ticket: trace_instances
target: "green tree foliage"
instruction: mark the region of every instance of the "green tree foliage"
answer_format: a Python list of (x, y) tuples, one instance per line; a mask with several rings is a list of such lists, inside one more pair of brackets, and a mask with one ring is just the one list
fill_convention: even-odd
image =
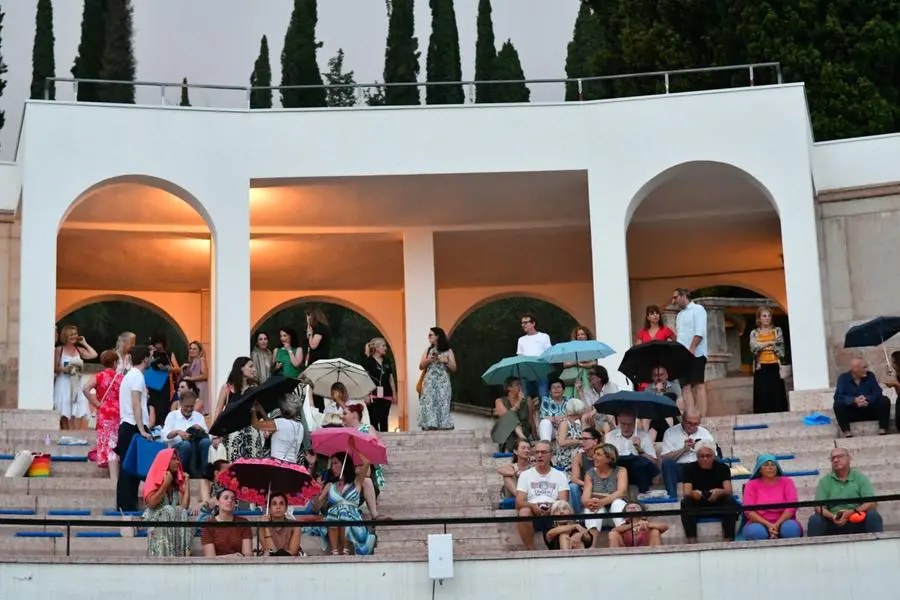
[[(492, 9), (491, 0), (479, 0), (477, 20), (477, 30), (475, 76), (475, 82), (488, 81), (494, 79), (494, 66), (497, 56), (495, 37), (492, 19)], [(476, 103), (490, 103), (493, 90), (489, 84), (476, 84)]]
[[(270, 58), (267, 37), (263, 34), (260, 44), (260, 50), (250, 77), (250, 86), (253, 88), (270, 88), (272, 84)], [(253, 89), (250, 94), (250, 109), (268, 109), (272, 108), (272, 101), (273, 97), (271, 89)]]
[[(462, 81), (458, 31), (453, 0), (430, 0), (432, 20), (432, 28), (426, 60), (426, 74), (428, 82), (458, 82)], [(426, 89), (426, 103), (430, 105), (435, 104), (463, 104), (465, 99), (464, 91), (461, 85), (428, 85)]]
[[(136, 66), (134, 55), (132, 37), (133, 27), (133, 9), (131, 0), (107, 0), (105, 44), (102, 58), (101, 79), (126, 82), (134, 82)], [(100, 89), (100, 101), (133, 105), (135, 96), (134, 86), (125, 84), (103, 84)]]
[(53, 12), (51, 0), (39, 0), (37, 6), (34, 45), (33, 43), (31, 99), (45, 99), (45, 88), (48, 100), (55, 100), (55, 82), (47, 82), (47, 78), (55, 77), (55, 64), (54, 49), (55, 41), (53, 29)]
[(326, 105), (326, 94), (316, 56), (317, 50), (322, 44), (316, 41), (317, 7), (317, 0), (294, 0), (294, 6), (289, 26), (285, 36), (284, 45), (281, 58), (282, 66), (281, 86), (315, 86), (309, 88), (281, 90), (282, 106), (286, 108), (307, 107), (321, 107)]
[(364, 89), (363, 92), (364, 103), (368, 106), (384, 106), (386, 103), (385, 87), (377, 85), (372, 88)]
[(136, 334), (138, 344), (146, 344), (149, 336), (160, 333), (166, 337), (168, 350), (175, 355), (180, 364), (186, 361), (188, 341), (181, 331), (159, 313), (140, 305), (125, 301), (104, 301), (85, 306), (66, 315), (56, 323), (59, 329), (66, 325), (76, 325), (79, 331), (100, 354), (103, 350), (114, 348), (118, 334), (129, 330)]
[[(330, 303), (315, 303), (323, 311), (328, 321), (332, 336), (331, 347), (331, 357), (336, 358), (340, 357), (355, 363), (361, 363), (364, 359), (364, 346), (371, 338), (384, 336), (371, 322), (359, 313), (339, 305)], [(272, 315), (253, 331), (253, 339), (260, 332), (266, 332), (273, 347), (278, 344), (278, 330), (285, 327), (293, 329), (302, 339), (306, 334), (306, 309), (312, 305), (309, 303), (300, 303), (285, 308)], [(390, 352), (388, 357), (392, 360)]]
[(481, 375), (489, 366), (503, 358), (515, 355), (518, 338), (522, 335), (520, 320), (522, 314), (528, 312), (534, 314), (538, 322), (538, 330), (548, 333), (553, 343), (568, 341), (577, 323), (571, 315), (550, 303), (528, 297), (512, 297), (487, 304), (470, 313), (452, 332), (450, 341), (458, 363), (458, 369), (453, 381), (453, 402), (462, 404), (492, 408), (494, 399), (502, 394), (499, 386), (488, 386), (481, 379)]
[[(390, 0), (389, 23), (385, 54), (384, 80), (386, 84), (405, 83), (417, 83), (420, 70), (418, 40), (414, 34), (414, 0)], [(409, 86), (387, 86), (384, 92), (384, 105), (420, 105), (420, 94), (417, 86)]]
[[(344, 63), (345, 55), (343, 49), (338, 49), (337, 54), (328, 61), (328, 71), (324, 75), (326, 81), (328, 86), (352, 85), (356, 83), (354, 77), (354, 71), (344, 72)], [(351, 107), (356, 105), (356, 88), (348, 87), (328, 87), (326, 90), (326, 104), (330, 107)]]
[(512, 103), (530, 102), (530, 90), (524, 82), (525, 77), (517, 51), (511, 41), (507, 40), (501, 48), (494, 65), (494, 79), (500, 81), (508, 81), (516, 83), (505, 83), (495, 85), (491, 96), (493, 102)]
[[(596, 70), (603, 63), (608, 62), (608, 58), (601, 60), (600, 53), (609, 50), (605, 48), (604, 26), (596, 12), (586, 3), (582, 3), (575, 23), (573, 37), (567, 48), (566, 71), (567, 78), (572, 79), (604, 75)], [(592, 81), (583, 82), (580, 90), (577, 82), (566, 83), (566, 101), (592, 100), (602, 98), (604, 93), (603, 86), (608, 84)]]
[(186, 77), (183, 80), (181, 88), (181, 96), (179, 106), (190, 107), (191, 103), (189, 97), (189, 92), (188, 81)]
[[(105, 49), (107, 0), (84, 0), (84, 4), (79, 47), (71, 72), (74, 78), (83, 79), (100, 79), (103, 62), (103, 54)], [(90, 83), (79, 83), (77, 90), (77, 101), (82, 102), (100, 102), (100, 85)]]

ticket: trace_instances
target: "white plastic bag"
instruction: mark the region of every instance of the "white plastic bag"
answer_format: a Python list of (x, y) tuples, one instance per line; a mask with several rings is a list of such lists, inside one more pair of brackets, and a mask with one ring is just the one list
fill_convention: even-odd
[(5, 473), (5, 477), (9, 478), (22, 477), (26, 475), (31, 465), (34, 456), (31, 451), (23, 450), (16, 451), (15, 457)]

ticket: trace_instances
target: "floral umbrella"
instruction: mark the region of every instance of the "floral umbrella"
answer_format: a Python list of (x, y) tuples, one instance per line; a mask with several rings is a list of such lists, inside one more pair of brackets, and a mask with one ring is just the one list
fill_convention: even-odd
[(270, 493), (280, 493), (286, 495), (289, 505), (302, 506), (315, 498), (321, 490), (321, 485), (317, 482), (306, 468), (300, 465), (271, 458), (251, 459), (243, 458), (235, 461), (217, 477), (217, 481), (226, 488), (234, 491), (238, 500), (249, 502), (266, 507)]

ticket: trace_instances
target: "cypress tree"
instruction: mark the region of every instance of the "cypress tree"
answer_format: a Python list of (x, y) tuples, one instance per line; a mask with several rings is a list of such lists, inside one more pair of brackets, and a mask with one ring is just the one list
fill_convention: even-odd
[[(133, 11), (131, 0), (107, 0), (105, 45), (102, 62), (101, 78), (114, 81), (134, 82), (136, 64), (133, 52), (132, 35), (132, 21)], [(101, 88), (100, 101), (115, 103), (133, 104), (135, 91), (133, 85), (114, 84), (104, 84)]]
[[(107, 0), (84, 0), (84, 4), (79, 47), (71, 72), (73, 77), (79, 79), (99, 79), (101, 75), (103, 55), (105, 49)], [(77, 101), (82, 102), (95, 102), (100, 101), (100, 84), (84, 83), (79, 83), (77, 90)]]
[(183, 80), (181, 88), (181, 97), (180, 101), (179, 106), (187, 107), (191, 106), (189, 95), (188, 81), (186, 77)]
[[(591, 63), (598, 50), (597, 46), (599, 42), (599, 27), (598, 18), (588, 3), (582, 3), (575, 23), (573, 37), (567, 48), (566, 71), (567, 78), (574, 79), (598, 75), (591, 70)], [(587, 92), (588, 83), (583, 83), (580, 94), (577, 82), (566, 83), (565, 101), (574, 101), (592, 99)]]
[(511, 41), (507, 40), (503, 45), (497, 56), (494, 69), (494, 78), (498, 80), (511, 81), (515, 83), (496, 84), (492, 97), (494, 102), (511, 103), (521, 103), (530, 101), (530, 90), (524, 82), (525, 77), (518, 53)]
[[(432, 29), (426, 61), (426, 74), (428, 82), (460, 82), (462, 78), (460, 60), (458, 32), (453, 0), (430, 0), (432, 19)], [(426, 86), (426, 104), (463, 104), (465, 96), (461, 85)]]
[[(1, 76), (6, 74), (8, 70), (6, 63), (3, 61), (2, 54), (0, 54), (0, 96), (1, 98), (7, 85), (7, 80)], [(5, 13), (0, 10), (0, 46), (2, 46), (2, 36), (3, 22), (5, 15)], [(0, 131), (5, 124), (5, 111), (0, 110)]]
[[(253, 70), (250, 77), (250, 87), (268, 88), (272, 85), (271, 81), (271, 70), (267, 38), (264, 34), (260, 43), (260, 52), (255, 62)], [(272, 89), (253, 89), (250, 94), (250, 109), (268, 109), (272, 108)]]
[[(491, 0), (479, 0), (477, 20), (477, 30), (475, 76), (475, 82), (487, 81), (495, 79), (493, 70), (497, 55), (495, 38), (492, 20), (492, 11)], [(476, 84), (476, 103), (490, 103), (492, 91), (489, 84)]]
[[(414, 0), (391, 0), (391, 6), (389, 13), (389, 26), (385, 54), (384, 80), (386, 84), (397, 83), (416, 83), (420, 70), (418, 40), (414, 35)], [(417, 86), (388, 86), (384, 88), (383, 103), (387, 105), (420, 105), (420, 94)]]
[(47, 78), (55, 77), (55, 69), (54, 46), (55, 40), (53, 30), (53, 12), (51, 0), (38, 0), (35, 27), (35, 35), (33, 47), (32, 68), (31, 99), (45, 99), (45, 87), (47, 92), (47, 99), (55, 101), (55, 82), (48, 82)]
[[(353, 71), (344, 72), (343, 68), (345, 55), (342, 47), (328, 62), (329, 71), (324, 74), (328, 86), (340, 86), (356, 84)], [(349, 87), (328, 87), (326, 103), (330, 107), (351, 107), (356, 105), (356, 89)]]
[(286, 33), (282, 55), (282, 86), (302, 85), (317, 86), (313, 88), (281, 90), (282, 104), (284, 108), (305, 107), (320, 107), (326, 105), (326, 94), (316, 57), (316, 51), (322, 44), (316, 42), (315, 35), (317, 20), (317, 0), (294, 0), (294, 6), (289, 27)]

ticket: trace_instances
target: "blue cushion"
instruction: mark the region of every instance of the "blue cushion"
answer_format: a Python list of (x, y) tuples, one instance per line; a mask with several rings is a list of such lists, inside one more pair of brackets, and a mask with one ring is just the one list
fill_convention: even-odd
[(51, 456), (51, 462), (87, 462), (87, 455), (81, 456), (60, 455), (58, 456)]
[(239, 510), (233, 512), (234, 516), (239, 516), (243, 517), (252, 516), (259, 516), (264, 513), (260, 510)]
[(721, 461), (727, 464), (741, 463), (741, 458), (729, 458), (725, 457), (727, 458), (722, 458)]
[(791, 460), (795, 459), (795, 455), (791, 454), (775, 454), (775, 459), (780, 461), (785, 460)]
[(496, 452), (494, 453), (493, 453), (492, 457), (496, 459), (508, 458), (512, 458), (513, 457), (513, 453), (509, 452)]
[(509, 497), (501, 500), (499, 504), (499, 509), (504, 510), (508, 510), (515, 509), (516, 501), (515, 497)]
[[(818, 476), (820, 471), (816, 470), (808, 470), (788, 471), (784, 471), (784, 475), (790, 477)], [(749, 474), (741, 474), (732, 476), (732, 480), (746, 480), (750, 479), (751, 475)]]
[(666, 496), (667, 497), (649, 498), (641, 500), (639, 501), (643, 504), (654, 504), (677, 503), (678, 499)]
[(113, 509), (103, 510), (103, 516), (117, 517), (122, 515), (127, 516), (143, 516), (143, 511), (125, 511), (121, 512)]
[(36, 511), (32, 509), (0, 509), (0, 515), (8, 516), (23, 515), (31, 516), (36, 514)]
[(84, 531), (76, 532), (75, 537), (82, 538), (118, 538), (122, 537), (121, 532), (117, 531), (110, 530), (108, 531)]
[(91, 516), (91, 510), (83, 509), (53, 509), (47, 511), (47, 516)]
[(64, 536), (63, 532), (55, 531), (48, 532), (44, 531), (21, 531), (15, 533), (15, 537), (32, 538), (60, 538)]
[(747, 425), (735, 425), (733, 428), (734, 431), (753, 430), (766, 429), (770, 427), (766, 424), (749, 424)]

